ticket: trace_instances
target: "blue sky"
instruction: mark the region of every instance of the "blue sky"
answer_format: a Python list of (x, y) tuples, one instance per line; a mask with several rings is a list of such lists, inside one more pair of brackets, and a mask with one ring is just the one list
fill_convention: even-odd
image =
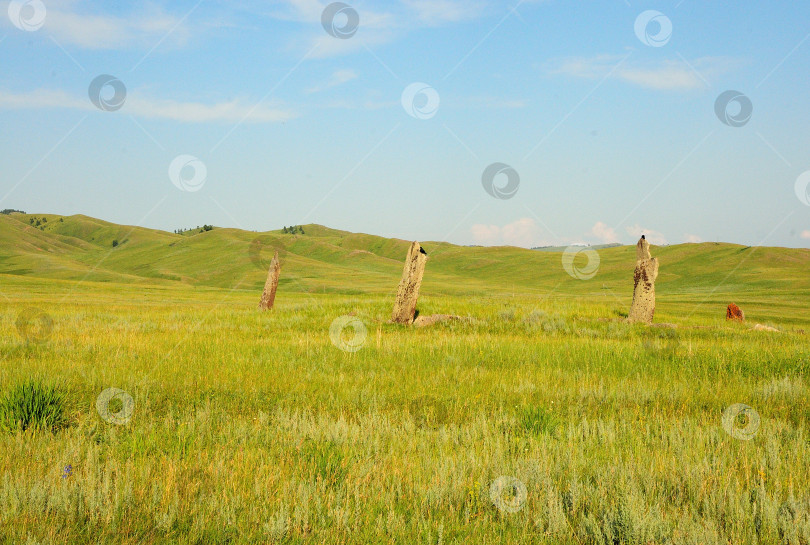
[[(810, 207), (805, 174), (810, 168), (810, 92), (810, 5), (784, 2), (610, 1), (603, 2), (448, 0), (355, 1), (337, 7), (333, 25), (323, 23), (327, 3), (311, 0), (102, 3), (85, 1), (17, 0), (3, 3), (0, 21), (0, 159), (0, 206), (33, 212), (89, 215), (116, 222), (172, 230), (206, 223), (262, 231), (305, 222), (399, 238), (472, 244), (532, 246), (580, 243), (634, 242), (642, 231), (656, 244), (723, 240), (752, 245), (810, 246)], [(736, 99), (716, 113), (716, 100), (728, 90), (738, 91)], [(91, 100), (90, 83), (103, 74), (111, 81)], [(486, 191), (482, 175), (495, 162), (501, 166)], [(114, 98), (115, 84), (126, 92)]]

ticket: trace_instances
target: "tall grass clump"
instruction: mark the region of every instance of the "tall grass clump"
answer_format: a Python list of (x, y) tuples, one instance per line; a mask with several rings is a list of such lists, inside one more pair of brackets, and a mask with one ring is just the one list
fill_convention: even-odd
[(34, 429), (57, 431), (68, 426), (67, 407), (67, 397), (65, 393), (53, 386), (38, 381), (30, 380), (12, 387), (0, 397), (0, 430), (8, 432), (23, 431)]

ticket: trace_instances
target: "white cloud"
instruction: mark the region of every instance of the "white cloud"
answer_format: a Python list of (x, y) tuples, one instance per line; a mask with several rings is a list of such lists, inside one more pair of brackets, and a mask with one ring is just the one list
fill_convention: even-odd
[(179, 102), (171, 100), (146, 98), (136, 95), (128, 99), (124, 110), (136, 116), (171, 119), (184, 122), (204, 122), (219, 121), (228, 122), (267, 123), (281, 122), (296, 117), (292, 112), (266, 106), (261, 104), (257, 105), (238, 100), (211, 104), (207, 104), (195, 102)]
[(663, 60), (655, 64), (641, 63), (635, 65), (619, 64), (623, 56), (599, 55), (591, 58), (570, 58), (559, 63), (551, 72), (565, 74), (572, 76), (591, 79), (603, 78), (613, 71), (611, 77), (642, 87), (659, 90), (689, 90), (707, 87), (707, 82), (730, 70), (738, 62), (732, 59), (721, 57), (703, 57), (691, 61), (681, 60)]
[(358, 76), (356, 72), (348, 69), (335, 71), (327, 82), (310, 88), (305, 91), (309, 94), (315, 93), (342, 85), (357, 78)]
[(403, 3), (412, 10), (416, 12), (418, 19), (430, 26), (439, 25), (448, 22), (457, 22), (476, 18), (481, 15), (485, 6), (482, 2), (447, 0), (403, 0)]
[(489, 3), (484, 0), (404, 0), (400, 2), (378, 3), (372, 7), (348, 2), (358, 13), (360, 22), (355, 36), (349, 39), (337, 39), (326, 34), (321, 27), (321, 15), (329, 0), (281, 0), (276, 2), (270, 12), (263, 6), (257, 5), (250, 11), (287, 21), (292, 21), (310, 25), (309, 29), (292, 42), (291, 47), (302, 52), (309, 52), (307, 57), (315, 59), (329, 58), (368, 49), (374, 51), (375, 46), (391, 43), (414, 31), (424, 28), (458, 23), (479, 18), (486, 13)]
[(668, 243), (664, 235), (660, 232), (645, 228), (643, 228), (638, 224), (626, 227), (626, 231), (635, 239), (640, 238), (642, 234), (646, 236), (646, 238), (651, 244), (658, 245), (666, 245)]
[(289, 20), (306, 21), (319, 21), (322, 13), (326, 5), (317, 0), (283, 0), (279, 3), (286, 5), (288, 9), (275, 13), (275, 17)]
[(686, 234), (685, 237), (685, 242), (690, 243), (699, 243), (703, 242), (702, 238), (696, 235), (690, 234)]
[[(214, 121), (267, 123), (284, 121), (295, 117), (293, 112), (260, 104), (258, 106), (238, 99), (226, 102), (207, 104), (196, 102), (180, 102), (173, 100), (151, 98), (133, 92), (127, 95), (125, 104), (120, 111), (127, 114), (144, 117), (169, 119), (185, 122), (209, 122)], [(77, 98), (59, 90), (40, 89), (29, 93), (17, 94), (0, 91), (0, 108), (13, 109), (35, 109), (62, 108), (93, 111), (97, 108), (86, 98)]]
[(544, 243), (541, 238), (542, 231), (532, 218), (522, 218), (521, 219), (503, 226), (476, 224), (471, 227), (471, 231), (473, 238), (477, 244), (486, 245), (505, 245), (518, 246), (527, 248), (544, 245)]
[(486, 245), (495, 245), (501, 243), (500, 231), (501, 233), (501, 228), (495, 225), (475, 224), (471, 228), (471, 232), (474, 240), (477, 244)]
[(602, 243), (609, 244), (620, 242), (619, 238), (614, 229), (610, 227), (606, 224), (600, 221), (599, 221), (591, 228), (591, 233), (599, 239)]
[(599, 55), (591, 58), (569, 58), (562, 61), (558, 61), (558, 66), (553, 67), (550, 71), (555, 74), (563, 74), (572, 76), (592, 79), (605, 76), (610, 70), (612, 66), (618, 64), (623, 57), (610, 55)]
[(806, 239), (810, 239), (810, 230), (805, 230), (800, 234), (801, 238)]
[[(165, 45), (184, 45), (193, 34), (190, 22), (181, 15), (168, 14), (154, 4), (148, 4), (137, 12), (121, 17), (105, 14), (86, 13), (80, 4), (95, 7), (95, 3), (66, 1), (60, 2), (46, 2), (47, 11), (44, 25), (42, 30), (51, 36), (59, 43), (63, 45), (95, 50), (120, 49), (131, 47), (151, 48), (160, 42)], [(2, 23), (10, 26), (10, 22), (3, 12)]]
[(643, 87), (662, 90), (683, 89), (687, 90), (700, 88), (706, 86), (697, 74), (688, 68), (681, 66), (663, 66), (665, 67), (654, 69), (632, 69), (620, 70), (618, 74), (620, 78)]
[(346, 55), (365, 49), (372, 49), (377, 46), (393, 42), (399, 33), (394, 29), (382, 31), (363, 26), (362, 20), (360, 29), (356, 35), (349, 39), (339, 39), (326, 34), (321, 27), (313, 34), (298, 39), (290, 46), (295, 50), (305, 51), (306, 59), (323, 59)]
[(252, 5), (248, 10), (252, 16), (268, 16), (280, 20), (300, 23), (309, 26), (306, 30), (291, 41), (290, 48), (294, 51), (300, 51), (300, 55), (306, 54), (307, 59), (320, 59), (346, 55), (364, 49), (391, 42), (399, 36), (405, 28), (402, 18), (393, 13), (377, 11), (352, 4), (351, 7), (356, 10), (359, 16), (359, 24), (356, 35), (349, 39), (339, 39), (327, 34), (322, 27), (322, 14), (329, 1), (321, 2), (317, 0), (281, 0), (274, 4), (270, 13), (263, 4)]

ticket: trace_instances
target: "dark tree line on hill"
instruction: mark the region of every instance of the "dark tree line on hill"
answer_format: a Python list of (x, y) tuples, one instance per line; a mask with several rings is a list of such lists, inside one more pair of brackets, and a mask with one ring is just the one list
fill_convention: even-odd
[[(38, 218), (34, 216), (29, 218), (29, 224), (32, 226), (41, 230), (44, 230), (44, 224), (48, 224), (48, 220), (46, 217)], [(60, 222), (64, 222), (63, 217), (58, 220)]]
[(4, 209), (0, 211), (0, 214), (3, 214), (8, 215), (13, 213), (26, 214), (24, 211), (12, 209)]
[(177, 229), (173, 231), (176, 234), (183, 234), (188, 232), (197, 230), (200, 233), (209, 231), (213, 230), (214, 226), (212, 225), (203, 225), (202, 227), (198, 226), (194, 229), (195, 228), (183, 229)]
[(282, 230), (282, 233), (287, 234), (305, 234), (304, 230), (302, 226), (289, 226), (291, 227), (284, 226)]

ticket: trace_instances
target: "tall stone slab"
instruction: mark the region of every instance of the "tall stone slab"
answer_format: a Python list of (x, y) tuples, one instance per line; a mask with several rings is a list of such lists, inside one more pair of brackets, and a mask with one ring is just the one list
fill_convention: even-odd
[(649, 249), (649, 243), (643, 234), (637, 245), (637, 260), (634, 275), (634, 290), (632, 303), (628, 319), (632, 322), (640, 322), (651, 324), (653, 320), (655, 309), (655, 280), (657, 279), (659, 266), (657, 258), (652, 258)]
[(403, 273), (398, 289), (392, 316), (392, 322), (411, 325), (414, 320), (418, 296), (428, 256), (425, 251), (418, 242), (414, 241), (411, 245), (407, 255)]
[(276, 294), (280, 273), (280, 262), (278, 254), (278, 251), (276, 251), (269, 267), (267, 279), (264, 288), (259, 305), (259, 309), (263, 311), (272, 309)]

